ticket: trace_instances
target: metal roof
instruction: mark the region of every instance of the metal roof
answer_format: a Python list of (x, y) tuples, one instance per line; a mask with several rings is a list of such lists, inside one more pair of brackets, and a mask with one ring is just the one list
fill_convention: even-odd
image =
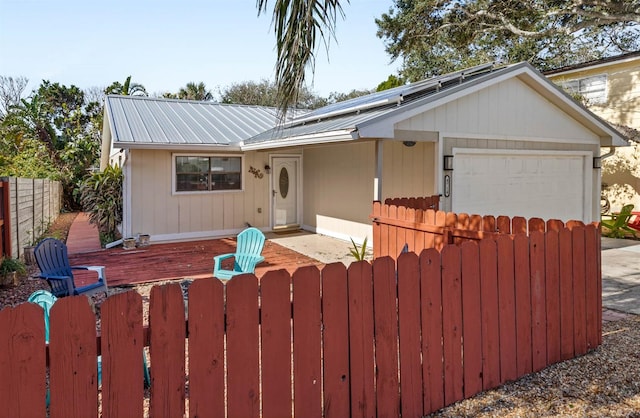
[(263, 143), (268, 144), (279, 143), (280, 146), (286, 146), (288, 138), (291, 143), (305, 137), (323, 134), (333, 131), (341, 133), (343, 141), (361, 126), (367, 123), (418, 103), (423, 104), (427, 101), (448, 94), (459, 86), (466, 85), (472, 81), (484, 77), (493, 77), (509, 66), (496, 70), (492, 64), (486, 64), (464, 70), (435, 77), (425, 80), (327, 106), (316, 110), (270, 130), (257, 135), (245, 141), (243, 149), (258, 147)]
[(306, 113), (291, 111), (291, 120), (278, 124), (278, 111), (271, 107), (221, 104), (217, 103), (128, 96), (107, 96), (105, 106), (114, 148), (188, 146), (233, 146), (240, 150), (252, 150), (325, 143), (363, 138), (380, 138), (393, 137), (393, 132), (389, 128), (398, 117), (406, 118), (412, 113), (425, 111), (432, 106), (490, 83), (525, 72), (545, 91), (544, 96), (553, 101), (563, 102), (570, 107), (573, 114), (613, 139), (614, 146), (626, 144), (619, 132), (586, 109), (577, 104), (527, 62), (497, 68), (490, 64), (479, 66), (334, 104)]
[(142, 145), (150, 146), (175, 145), (229, 145), (236, 144), (271, 128), (277, 124), (277, 109), (261, 106), (233, 105), (196, 101), (130, 96), (108, 95), (105, 101), (105, 108), (108, 115), (114, 146), (119, 147)]

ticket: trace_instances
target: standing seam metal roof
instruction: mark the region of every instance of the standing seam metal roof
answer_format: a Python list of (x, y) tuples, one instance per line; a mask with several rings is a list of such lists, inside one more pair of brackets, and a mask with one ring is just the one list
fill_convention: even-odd
[(237, 143), (277, 126), (277, 109), (260, 106), (230, 105), (211, 102), (203, 102), (133, 96), (122, 96), (110, 95), (106, 97), (105, 106), (110, 116), (113, 143), (120, 147), (131, 145), (167, 145), (174, 144), (197, 145), (227, 145)]

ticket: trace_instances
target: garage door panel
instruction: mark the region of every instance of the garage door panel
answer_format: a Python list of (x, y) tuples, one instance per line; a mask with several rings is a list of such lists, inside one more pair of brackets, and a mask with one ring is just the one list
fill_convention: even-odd
[(585, 152), (572, 153), (568, 152), (555, 153), (551, 152), (511, 151), (500, 152), (475, 150), (471, 153), (454, 149), (455, 167), (452, 179), (452, 208), (453, 212), (487, 215), (523, 216), (527, 218), (538, 217), (545, 219), (585, 219), (585, 207), (590, 196), (586, 196), (590, 179), (585, 178)]

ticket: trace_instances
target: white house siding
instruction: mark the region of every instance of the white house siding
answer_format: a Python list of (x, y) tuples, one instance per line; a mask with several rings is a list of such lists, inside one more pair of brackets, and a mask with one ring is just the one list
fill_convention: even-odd
[(517, 79), (509, 79), (500, 83), (462, 97), (444, 104), (432, 110), (407, 119), (396, 124), (396, 129), (419, 131), (438, 131), (441, 135), (460, 134), (495, 139), (526, 139), (532, 141), (590, 143), (599, 144), (599, 139), (596, 135), (535, 92), (523, 82)]
[[(203, 238), (234, 234), (245, 228), (247, 223), (260, 228), (269, 228), (268, 207), (268, 178), (266, 174), (260, 179), (249, 173), (249, 167), (259, 168), (263, 174), (268, 161), (266, 153), (249, 152), (245, 154), (243, 169), (244, 191), (176, 194), (172, 192), (172, 178), (173, 174), (172, 157), (175, 153), (197, 154), (192, 152), (132, 149), (130, 152), (125, 170), (125, 204), (130, 206), (131, 219), (124, 219), (125, 235), (150, 234), (154, 242), (173, 240)], [(263, 209), (258, 214), (258, 208)]]
[[(441, 155), (452, 155), (454, 148), (463, 148), (517, 150), (588, 151), (595, 155), (599, 155), (600, 138), (594, 133), (539, 95), (523, 82), (517, 79), (510, 79), (503, 82), (470, 94), (442, 105), (430, 111), (420, 114), (396, 124), (396, 129), (419, 131), (433, 131), (439, 132), (441, 143)], [(594, 170), (591, 182), (593, 196), (599, 196), (599, 172)], [(441, 198), (441, 209), (452, 210), (452, 196)], [(597, 215), (599, 204), (598, 199), (593, 198), (592, 213)], [(445, 173), (441, 172), (438, 181), (440, 183), (439, 192), (443, 192), (443, 178)], [(452, 194), (457, 188), (452, 184)]]
[[(374, 196), (374, 186), (373, 179), (376, 170), (375, 141), (308, 148), (304, 150), (304, 225), (307, 229), (344, 239), (354, 238), (358, 242), (366, 236), (371, 237), (371, 206)], [(418, 143), (413, 147), (404, 147), (400, 141), (385, 141), (383, 149), (383, 197), (420, 196), (433, 194), (435, 186), (433, 165), (435, 148), (435, 143)]]
[(412, 147), (404, 146), (401, 141), (387, 141), (384, 143), (383, 160), (382, 201), (386, 198), (428, 196), (436, 193), (435, 166), (436, 144), (432, 142), (418, 142)]

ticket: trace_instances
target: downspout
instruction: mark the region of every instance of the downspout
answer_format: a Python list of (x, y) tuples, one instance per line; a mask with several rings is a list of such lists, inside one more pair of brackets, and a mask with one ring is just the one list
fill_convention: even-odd
[(614, 155), (615, 151), (615, 147), (611, 146), (613, 147), (609, 147), (610, 151), (604, 154), (600, 155), (600, 159), (603, 160), (610, 157)]

